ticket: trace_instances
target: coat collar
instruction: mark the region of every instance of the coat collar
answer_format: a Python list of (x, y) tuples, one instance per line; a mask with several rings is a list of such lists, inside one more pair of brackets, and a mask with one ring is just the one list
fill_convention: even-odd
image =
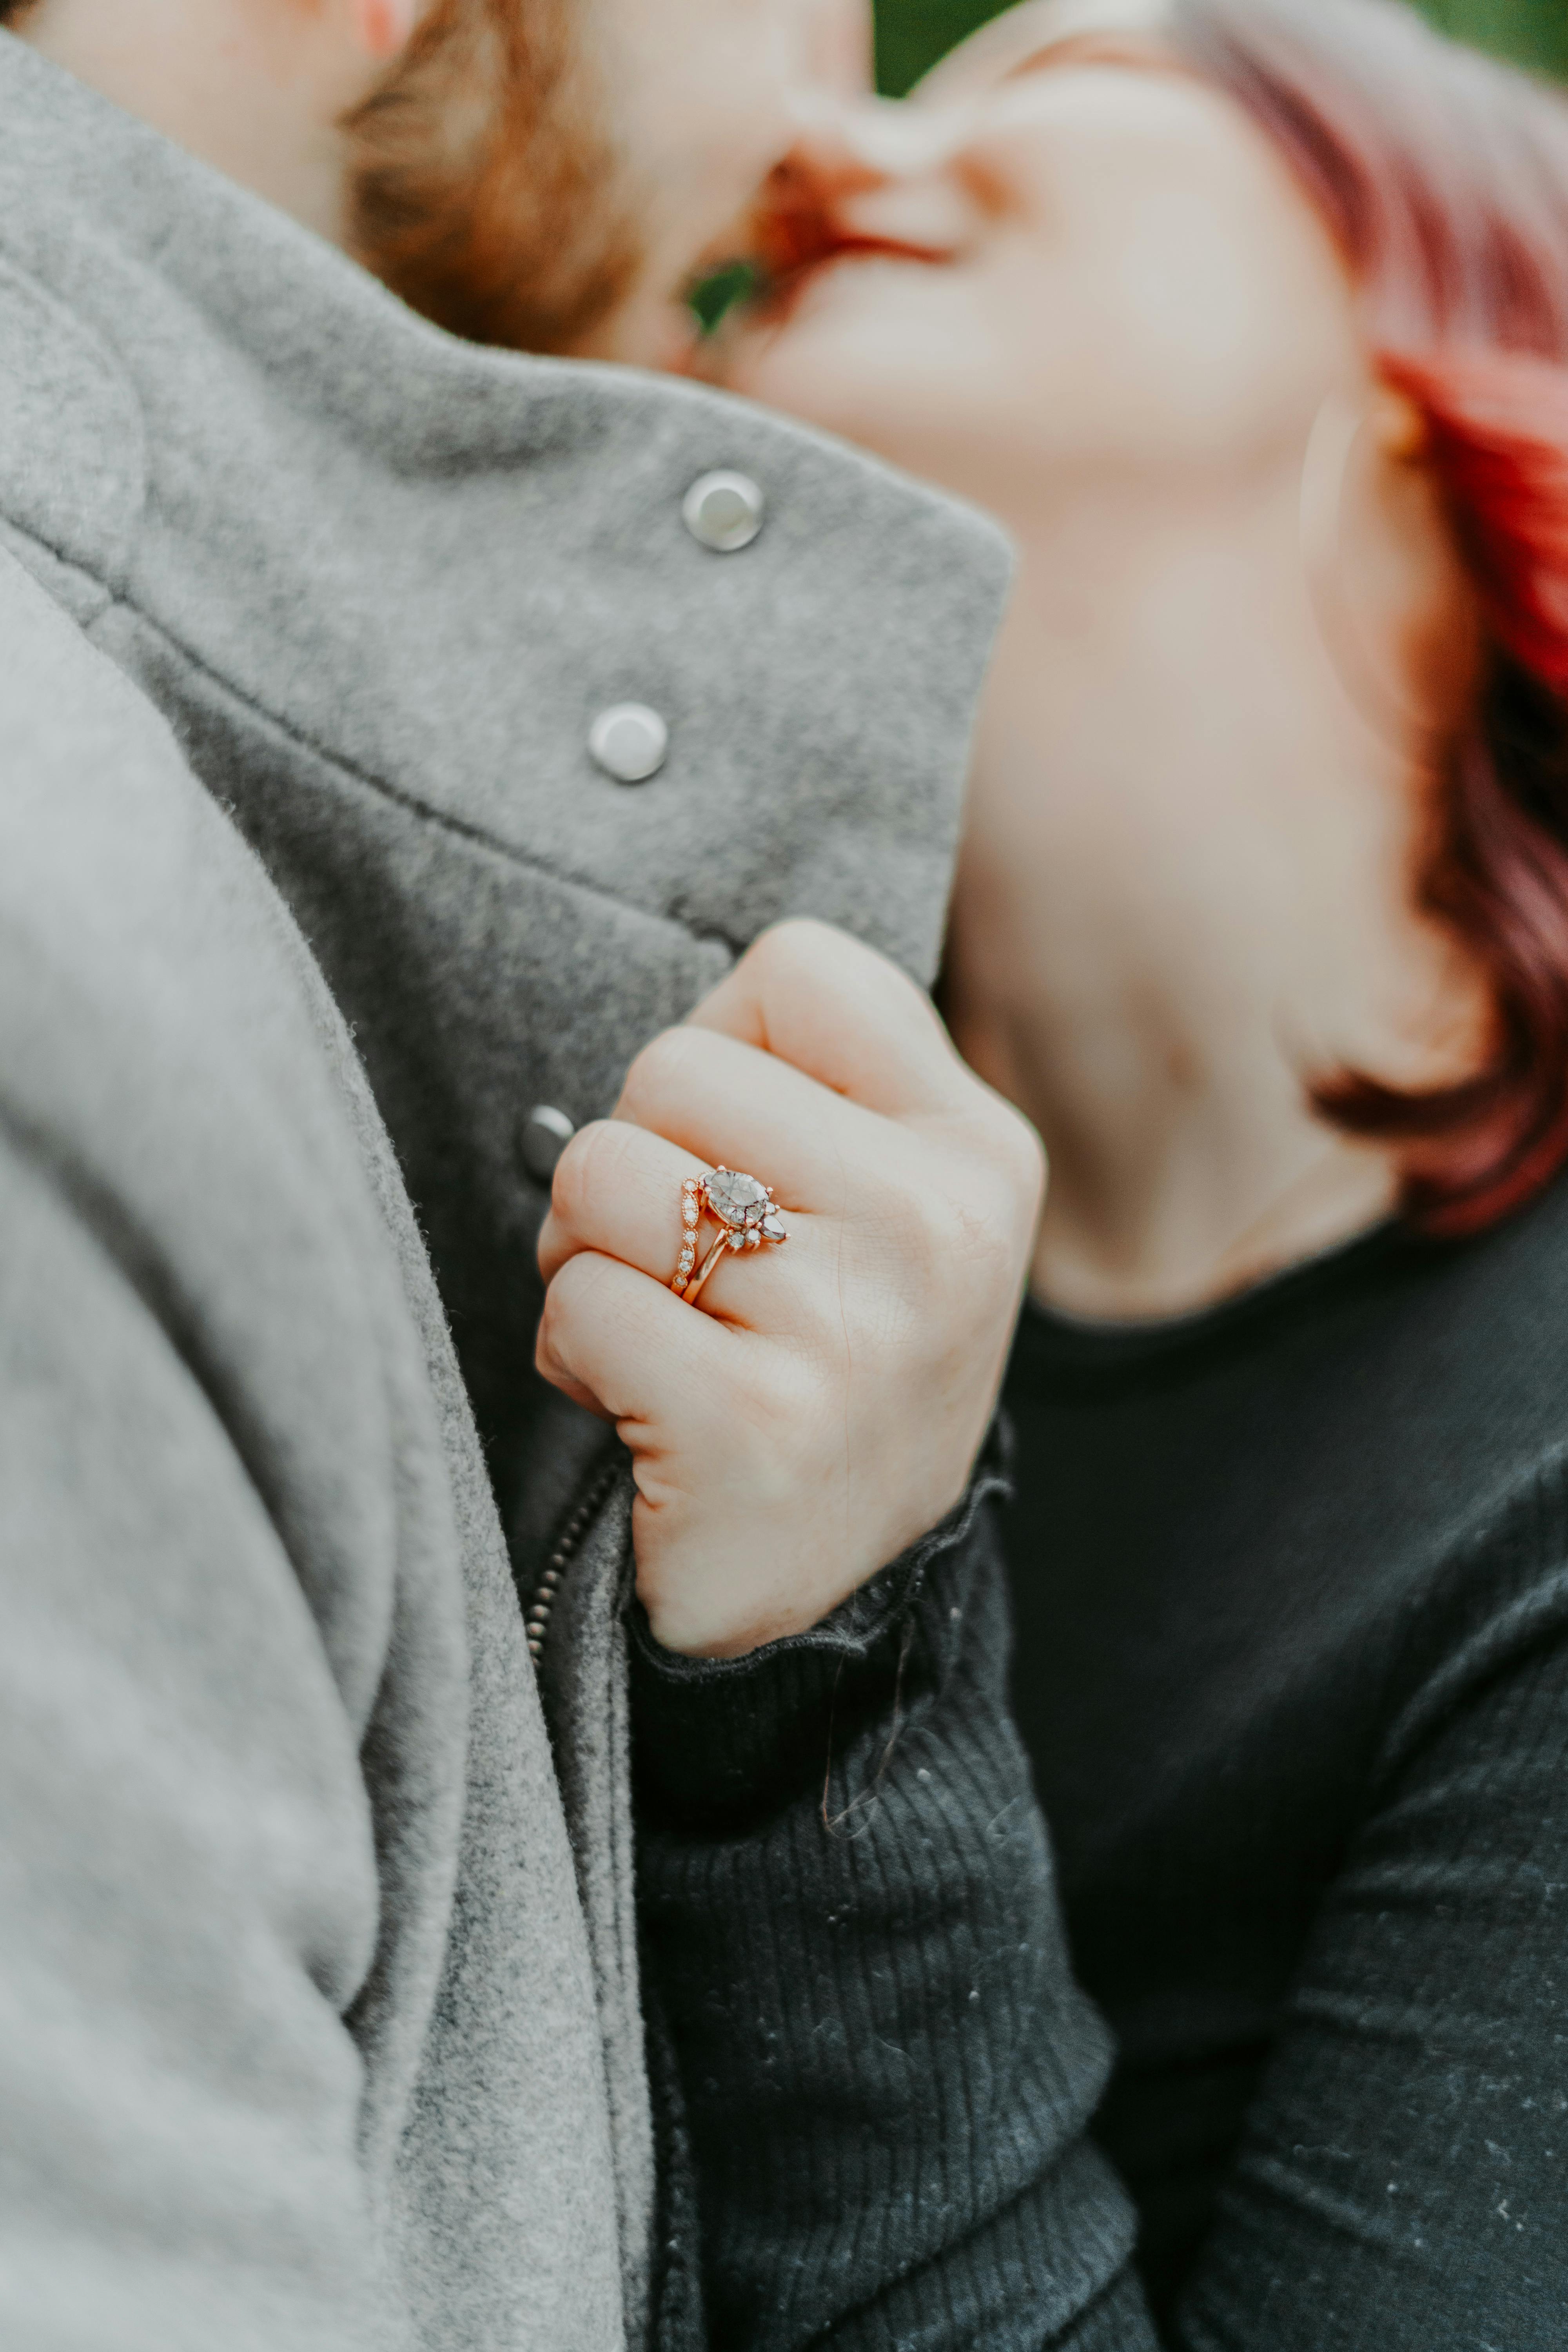
[[(1008, 570), (1005, 544), (992, 525), (835, 443), (709, 390), (624, 370), (480, 351), (428, 326), (335, 249), (184, 153), (8, 36), (0, 36), (0, 376), (29, 427), (26, 453), (0, 457), (0, 514), (144, 622), (280, 731), (353, 775), (520, 858), (735, 945), (791, 911), (843, 922), (929, 977), (939, 944), (973, 709)], [(763, 532), (747, 551), (718, 556), (690, 538), (680, 508), (693, 478), (721, 466), (752, 475), (768, 499)], [(622, 701), (650, 704), (668, 723), (670, 755), (655, 782), (634, 789), (607, 781), (586, 749), (595, 716)]]

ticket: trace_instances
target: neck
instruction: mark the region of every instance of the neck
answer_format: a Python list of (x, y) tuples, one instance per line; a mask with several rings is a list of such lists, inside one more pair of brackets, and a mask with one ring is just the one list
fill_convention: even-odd
[(1446, 940), (1412, 906), (1420, 791), (1407, 759), (1381, 740), (1346, 699), (1325, 654), (1302, 578), (1294, 478), (1193, 500), (1094, 490), (1023, 524), (1020, 588), (988, 692), (950, 940), (946, 1007), (961, 1051), (1037, 1123), (1052, 1159), (1051, 1189), (1034, 1272), (1037, 1295), (1080, 1314), (1135, 1318), (1192, 1309), (1370, 1226), (1394, 1205), (1396, 1173), (1387, 1155), (1339, 1135), (1311, 1111), (1309, 1081), (1352, 1066), (1407, 1086), (1457, 1076), (1480, 1019), (1477, 986)]
[(329, 8), (261, 8), (243, 0), (36, 0), (16, 26), (22, 37), (116, 103), (333, 242), (345, 243), (349, 157), (340, 121), (369, 84), (364, 61), (346, 50)]

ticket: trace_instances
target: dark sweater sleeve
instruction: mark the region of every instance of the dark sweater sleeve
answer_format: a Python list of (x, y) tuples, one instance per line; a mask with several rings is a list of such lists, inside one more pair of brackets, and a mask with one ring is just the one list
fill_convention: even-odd
[[(1109, 2070), (1105, 2029), (1071, 1979), (1046, 1835), (1005, 1703), (1007, 1613), (995, 1517), (998, 1478), (987, 1468), (958, 1513), (819, 1629), (734, 1663), (672, 1659), (633, 1622), (633, 1686), (646, 1979), (653, 2027), (673, 2066), (666, 2136), (687, 2137), (693, 2162), (704, 2342), (768, 2352), (828, 2340), (842, 2347), (1146, 2347), (1154, 2342), (1138, 2296), (1124, 2283), (1132, 2227), (1126, 2193), (1083, 2136)], [(676, 2295), (694, 2343), (691, 2286)]]
[(1132, 2263), (1130, 2200), (1086, 2135), (1108, 2071), (1105, 2031), (1073, 1983), (1052, 1885), (1049, 1849), (1004, 1701), (1007, 1636), (991, 1479), (957, 1518), (816, 1633), (728, 1666), (668, 1660), (640, 1630), (634, 1645), (649, 1999), (666, 2040), (668, 2092), (695, 2188), (671, 2239), (700, 2243), (676, 2346), (949, 2347), (1204, 2352), (1562, 2352), (1568, 2293), (1568, 1477), (1554, 1460), (1456, 1550), (1452, 1602), (1415, 1628), (1369, 1775), (1367, 1811), (1325, 1896), (1211, 2231), (1166, 2336), (1158, 2339)]
[(1568, 2322), (1568, 1476), (1556, 1453), (1455, 1543), (1441, 1591), (1408, 1631), (1405, 1654), (1393, 1668), (1385, 1735), (1369, 1767), (1367, 1808), (1328, 1889), (1275, 2035), (1270, 2062), (1173, 2330), (1185, 2352), (1563, 2352)]

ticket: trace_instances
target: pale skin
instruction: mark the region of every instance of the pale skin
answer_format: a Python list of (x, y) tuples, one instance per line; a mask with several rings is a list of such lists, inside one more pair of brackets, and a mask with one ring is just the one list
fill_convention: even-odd
[[(678, 369), (690, 359), (695, 336), (684, 296), (694, 276), (746, 245), (756, 191), (824, 98), (865, 81), (870, 23), (858, 0), (568, 0), (579, 21), (586, 102), (605, 118), (644, 242), (640, 270), (623, 304), (581, 343), (585, 354)], [(394, 63), (418, 26), (426, 0), (35, 0), (15, 27), (23, 37), (160, 131), (334, 243), (348, 243), (350, 152), (343, 121)]]
[[(1449, 1081), (1475, 1066), (1487, 1018), (1479, 975), (1414, 901), (1413, 879), (1435, 757), (1474, 694), (1478, 635), (1472, 595), (1424, 466), (1419, 416), (1374, 379), (1354, 288), (1316, 214), (1265, 138), (1231, 102), (1172, 67), (1143, 24), (1158, 9), (1074, 11), (1140, 23), (1062, 47), (1063, 9), (1026, 6), (986, 30), (902, 110), (864, 103), (823, 124), (773, 183), (773, 245), (810, 257), (785, 310), (742, 325), (723, 352), (727, 380), (992, 508), (1018, 541), (1020, 581), (986, 697), (950, 936), (943, 1003), (965, 1057), (1026, 1112), (1050, 1150), (1053, 1182), (1031, 1269), (1040, 1298), (1090, 1318), (1149, 1318), (1194, 1309), (1373, 1224), (1394, 1207), (1397, 1174), (1388, 1153), (1341, 1137), (1311, 1111), (1304, 1081), (1349, 1066), (1404, 1085)], [(1308, 451), (1331, 401), (1362, 422), (1326, 533), (1302, 514)]]
[(176, 142), (334, 243), (345, 241), (349, 157), (339, 122), (395, 58), (418, 22), (419, 0), (325, 0), (316, 7), (296, 0), (40, 0), (16, 27), (31, 44)]
[[(582, 1129), (562, 1158), (540, 1253), (548, 1288), (538, 1362), (555, 1384), (614, 1422), (633, 1455), (638, 1588), (657, 1637), (675, 1651), (731, 1656), (811, 1624), (941, 1519), (961, 1496), (994, 1407), (1037, 1216), (1044, 1173), (1037, 1140), (1022, 1120), (963, 1066), (925, 996), (875, 952), (826, 926), (796, 920), (765, 934), (682, 1027), (656, 1039), (634, 1063), (614, 1119)], [(789, 1239), (718, 1263), (696, 1308), (671, 1293), (682, 1181), (719, 1163), (759, 1173), (774, 1188)]]
[[(634, 1066), (614, 1119), (584, 1129), (562, 1158), (541, 1249), (548, 1288), (539, 1360), (551, 1380), (617, 1424), (633, 1454), (637, 1582), (657, 1638), (679, 1651), (731, 1656), (811, 1624), (946, 1514), (961, 1498), (991, 1415), (1044, 1184), (1040, 1148), (1022, 1118), (962, 1064), (922, 992), (879, 956), (821, 925), (794, 922), (765, 935), (684, 1028), (655, 1040)], [(649, 189), (641, 269), (624, 308), (593, 341), (598, 352), (684, 364), (692, 337), (681, 294), (704, 256), (733, 251), (761, 183), (798, 138), (801, 119), (864, 74), (864, 16), (832, 0), (595, 0), (600, 78), (631, 194)], [(416, 22), (411, 0), (39, 0), (20, 28), (54, 59), (326, 237), (344, 240), (351, 156), (341, 121), (384, 73)], [(671, 1294), (682, 1179), (722, 1161), (775, 1187), (789, 1239), (718, 1267), (697, 1307)]]

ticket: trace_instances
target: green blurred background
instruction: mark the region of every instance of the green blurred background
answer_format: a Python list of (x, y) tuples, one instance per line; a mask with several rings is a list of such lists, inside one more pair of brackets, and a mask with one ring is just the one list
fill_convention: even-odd
[[(1422, 0), (1424, 13), (1456, 36), (1536, 68), (1568, 77), (1568, 0)], [(1000, 10), (999, 0), (877, 0), (879, 75), (884, 91), (897, 96), (961, 37)]]

